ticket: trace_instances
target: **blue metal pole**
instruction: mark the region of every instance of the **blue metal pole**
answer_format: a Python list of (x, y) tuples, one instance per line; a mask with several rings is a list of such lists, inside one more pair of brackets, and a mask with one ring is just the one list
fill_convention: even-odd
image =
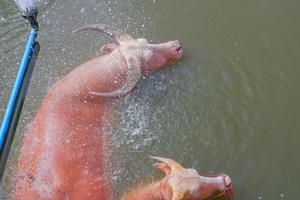
[(0, 131), (0, 152), (2, 152), (6, 136), (7, 136), (8, 131), (16, 102), (17, 97), (19, 94), (20, 90), (28, 64), (32, 55), (35, 42), (37, 35), (37, 29), (32, 27), (23, 56), (17, 76), (14, 84), (10, 98), (8, 104), (2, 123)]

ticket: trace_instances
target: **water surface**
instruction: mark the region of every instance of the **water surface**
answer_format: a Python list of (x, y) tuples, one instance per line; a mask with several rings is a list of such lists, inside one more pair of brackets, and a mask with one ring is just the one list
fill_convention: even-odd
[[(1, 189), (3, 198), (8, 199), (12, 173), (16, 160), (24, 131), (33, 117), (47, 90), (58, 80), (81, 63), (99, 54), (99, 48), (104, 44), (113, 40), (95, 33), (72, 35), (72, 30), (79, 25), (89, 23), (107, 23), (120, 27), (135, 37), (144, 37), (154, 42), (175, 39), (180, 40), (184, 47), (184, 59), (173, 66), (152, 75), (141, 82), (133, 93), (125, 98), (116, 101), (112, 109), (113, 117), (107, 121), (107, 144), (109, 157), (113, 160), (107, 168), (107, 173), (116, 189), (113, 196), (118, 196), (133, 186), (146, 180), (160, 177), (160, 173), (152, 169), (148, 155), (159, 155), (173, 158), (187, 167), (193, 167), (203, 174), (224, 172), (232, 177), (236, 191), (236, 199), (300, 199), (299, 180), (300, 159), (298, 153), (300, 142), (300, 99), (299, 88), (300, 62), (299, 58), (300, 46), (299, 1), (267, 0), (247, 0), (243, 1), (235, 0), (164, 0), (88, 1), (73, 0), (42, 2), (39, 17), (40, 29), (38, 39), (41, 45), (41, 50), (32, 79), (14, 144)], [(12, 2), (0, 0), (0, 118), (3, 118), (4, 111), (27, 37), (28, 25), (19, 15), (16, 7)]]

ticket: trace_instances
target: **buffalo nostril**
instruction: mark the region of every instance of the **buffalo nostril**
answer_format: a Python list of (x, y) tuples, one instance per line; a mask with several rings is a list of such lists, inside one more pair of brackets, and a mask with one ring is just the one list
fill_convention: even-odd
[(176, 48), (177, 53), (178, 52), (183, 48), (180, 46)]
[(226, 187), (227, 187), (231, 186), (232, 182), (230, 177), (229, 176), (225, 176), (224, 180)]

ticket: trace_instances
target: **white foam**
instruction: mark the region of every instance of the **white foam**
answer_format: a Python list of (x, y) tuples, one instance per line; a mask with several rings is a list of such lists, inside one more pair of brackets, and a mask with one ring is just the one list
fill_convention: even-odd
[(37, 0), (15, 0), (16, 3), (21, 11), (28, 11), (34, 9), (36, 9), (37, 4)]

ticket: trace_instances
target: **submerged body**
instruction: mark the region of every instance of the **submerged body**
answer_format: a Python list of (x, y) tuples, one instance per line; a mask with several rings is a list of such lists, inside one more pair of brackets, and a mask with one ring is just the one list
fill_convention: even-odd
[[(37, 113), (26, 134), (23, 146), (21, 150), (20, 159), (17, 167), (15, 199), (22, 199), (26, 200), (35, 199), (99, 199), (100, 196), (107, 200), (108, 192), (103, 174), (103, 161), (104, 153), (102, 149), (103, 143), (103, 135), (102, 130), (103, 120), (105, 116), (111, 100), (99, 97), (91, 96), (88, 92), (93, 90), (106, 91), (117, 89), (122, 82), (122, 77), (119, 78), (119, 84), (113, 81), (120, 74), (126, 77), (126, 66), (123, 59), (118, 59), (110, 60), (109, 56), (102, 56), (94, 59), (82, 65), (61, 80), (49, 91)], [(111, 63), (106, 65), (97, 63)]]
[(102, 130), (103, 122), (110, 104), (113, 99), (104, 97), (110, 95), (93, 95), (93, 92), (101, 92), (105, 94), (110, 94), (123, 88), (123, 95), (127, 94), (134, 86), (132, 86), (125, 91), (124, 86), (128, 85), (132, 79), (128, 64), (131, 58), (139, 62), (131, 61), (137, 64), (136, 69), (143, 73), (147, 73), (166, 66), (172, 60), (180, 59), (182, 53), (181, 46), (177, 40), (155, 45), (150, 44), (145, 40), (134, 40), (129, 35), (109, 26), (105, 26), (102, 31), (112, 35), (119, 44), (113, 48), (106, 48), (105, 55), (97, 57), (81, 65), (55, 84), (48, 92), (42, 103), (25, 136), (15, 174), (14, 200), (59, 200), (63, 199), (82, 200), (91, 200), (108, 199), (109, 187), (104, 177), (103, 131)]
[[(142, 75), (164, 67), (174, 60), (180, 59), (182, 55), (182, 50), (178, 41), (171, 41), (159, 44), (149, 44), (147, 40), (143, 39), (134, 40), (127, 34), (107, 25), (88, 25), (76, 30), (83, 30), (90, 29), (108, 33), (118, 41), (119, 45), (111, 44), (103, 46), (102, 51), (107, 54), (93, 59), (81, 65), (55, 84), (46, 96), (26, 134), (15, 174), (14, 200), (108, 200), (110, 192), (109, 185), (104, 176), (105, 156), (103, 149), (103, 133), (102, 128), (105, 117), (109, 114), (108, 109), (113, 99), (107, 97), (118, 97), (126, 94), (131, 91)], [(232, 197), (231, 179), (226, 175), (220, 175), (213, 177), (202, 177), (194, 169), (186, 169), (173, 160), (159, 157), (151, 157), (161, 162), (153, 165), (164, 172), (166, 176), (162, 180), (148, 185), (142, 186), (123, 196), (123, 200), (207, 200), (222, 196)]]

